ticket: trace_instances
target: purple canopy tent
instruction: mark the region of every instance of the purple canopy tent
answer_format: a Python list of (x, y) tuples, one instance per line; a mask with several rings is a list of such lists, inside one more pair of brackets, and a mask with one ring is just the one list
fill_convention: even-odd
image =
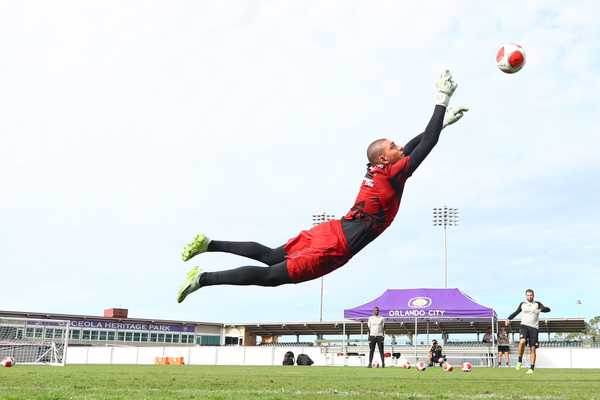
[(419, 289), (388, 289), (379, 297), (369, 302), (354, 308), (344, 310), (344, 318), (355, 320), (367, 320), (372, 313), (372, 309), (377, 305), (380, 309), (380, 315), (387, 320), (401, 320), (405, 319), (434, 320), (451, 318), (464, 320), (489, 319), (497, 317), (494, 310), (476, 303), (473, 299), (456, 288), (444, 289), (421, 288)]
[(379, 297), (369, 302), (354, 308), (344, 310), (344, 318), (353, 320), (366, 321), (372, 313), (374, 306), (379, 307), (381, 316), (387, 321), (415, 321), (415, 357), (416, 355), (416, 336), (418, 332), (417, 325), (419, 321), (424, 323), (454, 320), (473, 321), (489, 320), (491, 324), (493, 340), (492, 346), (495, 350), (495, 336), (497, 317), (495, 311), (491, 308), (480, 305), (467, 295), (456, 288), (443, 289), (429, 288), (421, 288), (417, 289), (388, 289)]

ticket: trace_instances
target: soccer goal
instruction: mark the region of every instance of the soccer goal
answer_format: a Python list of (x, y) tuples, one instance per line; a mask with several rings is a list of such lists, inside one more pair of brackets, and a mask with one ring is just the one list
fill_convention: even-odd
[(0, 317), (0, 360), (10, 356), (14, 358), (16, 365), (23, 364), (40, 364), (64, 366), (68, 347), (69, 327), (69, 321), (63, 320), (10, 318)]

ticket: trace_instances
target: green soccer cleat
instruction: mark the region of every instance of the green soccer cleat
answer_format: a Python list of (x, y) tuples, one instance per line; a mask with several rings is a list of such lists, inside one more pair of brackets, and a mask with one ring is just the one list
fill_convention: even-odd
[(534, 370), (532, 369), (528, 369), (526, 373), (527, 374), (533, 374), (534, 372)]
[(198, 234), (193, 240), (193, 241), (186, 245), (183, 250), (181, 256), (183, 261), (187, 261), (193, 257), (201, 253), (206, 252), (209, 244), (210, 240), (206, 235), (202, 234)]
[(202, 273), (199, 267), (195, 266), (188, 272), (186, 278), (179, 291), (177, 297), (177, 302), (181, 303), (187, 296), (200, 288), (199, 279)]
[(522, 367), (522, 363), (517, 363), (515, 368), (518, 372)]

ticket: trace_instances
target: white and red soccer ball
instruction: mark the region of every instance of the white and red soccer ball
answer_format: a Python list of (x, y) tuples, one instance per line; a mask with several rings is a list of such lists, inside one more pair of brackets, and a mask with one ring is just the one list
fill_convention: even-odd
[(412, 367), (411, 363), (409, 361), (405, 361), (401, 366), (402, 368), (409, 369)]
[(470, 362), (464, 362), (462, 365), (462, 371), (465, 372), (471, 372), (473, 367), (472, 363)]
[(422, 361), (418, 361), (416, 365), (416, 370), (420, 372), (422, 372), (426, 370), (427, 368), (427, 364), (424, 362)]
[(5, 367), (12, 367), (15, 365), (15, 361), (14, 357), (8, 356), (9, 357), (5, 357), (2, 361), (2, 366)]
[(448, 362), (445, 362), (442, 366), (444, 371), (448, 372), (452, 372), (454, 367), (453, 366), (453, 365)]
[(516, 44), (504, 44), (498, 51), (496, 57), (497, 67), (502, 71), (509, 74), (516, 73), (524, 66), (526, 59), (525, 53), (523, 49), (520, 45)]

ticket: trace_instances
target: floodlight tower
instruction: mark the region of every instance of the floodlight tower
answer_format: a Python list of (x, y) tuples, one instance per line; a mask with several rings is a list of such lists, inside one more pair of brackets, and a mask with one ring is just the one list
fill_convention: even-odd
[(447, 288), (448, 280), (447, 251), (447, 227), (452, 226), (458, 226), (459, 220), (459, 212), (458, 208), (451, 208), (444, 205), (443, 207), (433, 208), (433, 226), (438, 226), (443, 227), (444, 237), (444, 287)]
[[(327, 214), (323, 212), (319, 214), (312, 214), (312, 221), (313, 227), (320, 224), (337, 218), (335, 215)], [(324, 278), (323, 276), (319, 279), (321, 280), (320, 301), (320, 316), (319, 321), (322, 322), (323, 320), (323, 308), (324, 286)]]

